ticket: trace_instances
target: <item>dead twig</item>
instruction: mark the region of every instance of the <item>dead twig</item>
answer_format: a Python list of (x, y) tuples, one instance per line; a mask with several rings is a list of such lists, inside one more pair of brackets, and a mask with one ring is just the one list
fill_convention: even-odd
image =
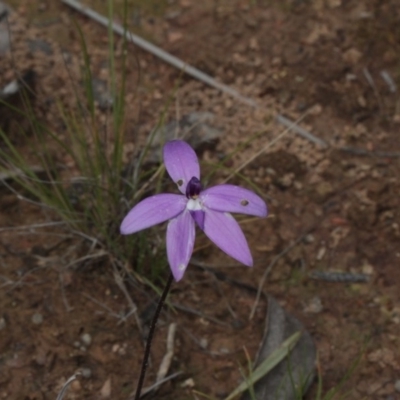
[(134, 315), (140, 334), (143, 335), (143, 329), (137, 311), (138, 310), (137, 306), (134, 302), (129, 294), (122, 277), (118, 269), (114, 263), (113, 262), (114, 272), (114, 278), (118, 286), (123, 293), (127, 300), (131, 309), (131, 313)]
[(170, 367), (171, 363), (174, 353), (174, 342), (177, 324), (172, 322), (169, 326), (167, 340), (167, 351), (162, 360), (159, 369), (157, 373), (156, 382), (156, 383), (160, 381), (165, 378)]
[(298, 121), (294, 122), (287, 118), (282, 115), (278, 115), (276, 118), (278, 122), (285, 126), (290, 130), (292, 130), (297, 133), (301, 136), (310, 141), (325, 148), (329, 146), (328, 145), (327, 142), (317, 137), (298, 125)]
[[(142, 390), (141, 397), (142, 397), (147, 394), (156, 389), (164, 383), (176, 378), (177, 377), (183, 374), (183, 372), (182, 371), (178, 371), (156, 382), (152, 385)], [(134, 398), (134, 397), (131, 396), (129, 399), (130, 400)]]
[(82, 375), (81, 372), (77, 372), (68, 379), (63, 386), (56, 399), (57, 400), (61, 400), (63, 399), (66, 392), (71, 383), (77, 379), (78, 379), (78, 377)]
[(191, 308), (183, 306), (179, 304), (175, 303), (170, 303), (172, 307), (185, 312), (199, 316), (216, 324), (226, 327), (230, 327), (231, 326), (227, 323), (223, 322), (213, 317)]
[(249, 317), (250, 321), (253, 318), (261, 296), (263, 286), (268, 276), (272, 269), (280, 259), (288, 253), (302, 241), (306, 235), (310, 233), (314, 228), (314, 227), (308, 230), (300, 236), (292, 243), (277, 255), (275, 256), (266, 269), (263, 275), (259, 284), (257, 294)]
[(119, 320), (117, 325), (121, 324), (121, 323), (126, 321), (130, 316), (132, 314), (132, 310), (131, 310), (127, 313), (124, 315), (119, 314), (115, 312), (110, 308), (106, 305), (97, 300), (88, 294), (86, 293), (82, 293), (82, 295), (90, 300), (104, 309), (109, 312), (110, 315), (118, 319)]
[[(1, 183), (6, 180), (12, 180), (16, 178), (25, 177), (27, 177), (25, 171), (18, 168), (14, 168), (9, 170), (0, 172), (0, 183)], [(42, 167), (38, 166), (30, 166), (29, 169), (32, 172), (36, 174), (44, 173), (45, 171)]]
[(352, 273), (333, 271), (328, 271), (314, 270), (309, 273), (309, 277), (316, 280), (328, 282), (339, 283), (365, 283), (369, 282), (370, 278), (368, 275), (364, 274), (356, 273)]
[(149, 42), (125, 29), (125, 27), (112, 21), (86, 6), (82, 5), (79, 1), (73, 0), (62, 0), (62, 2), (100, 24), (106, 27), (111, 25), (114, 32), (124, 37), (129, 41), (159, 58), (183, 72), (227, 94), (252, 107), (257, 107), (257, 103), (253, 100), (242, 95), (236, 90), (231, 87), (217, 81), (212, 77), (197, 69)]
[(386, 70), (382, 70), (380, 73), (380, 74), (382, 78), (388, 86), (390, 91), (390, 92), (395, 93), (397, 92), (397, 86), (395, 82), (391, 76)]
[(271, 147), (289, 132), (292, 127), (293, 126), (303, 120), (304, 118), (307, 114), (307, 112), (301, 116), (286, 129), (268, 143), (257, 152), (250, 157), (247, 161), (242, 164), (227, 177), (223, 182), (224, 183), (228, 182), (228, 181), (245, 167), (252, 162), (258, 157)]
[(370, 151), (363, 149), (348, 146), (344, 146), (339, 148), (340, 151), (343, 151), (348, 153), (357, 155), (362, 156), (376, 157), (391, 158), (399, 158), (400, 156), (400, 152), (394, 152), (374, 151)]

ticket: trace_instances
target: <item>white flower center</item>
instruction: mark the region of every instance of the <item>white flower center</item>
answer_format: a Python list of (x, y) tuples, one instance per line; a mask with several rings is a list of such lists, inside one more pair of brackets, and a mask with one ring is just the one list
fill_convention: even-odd
[(186, 207), (189, 211), (193, 211), (202, 210), (203, 208), (201, 202), (199, 198), (195, 198), (197, 199), (190, 198), (187, 203)]

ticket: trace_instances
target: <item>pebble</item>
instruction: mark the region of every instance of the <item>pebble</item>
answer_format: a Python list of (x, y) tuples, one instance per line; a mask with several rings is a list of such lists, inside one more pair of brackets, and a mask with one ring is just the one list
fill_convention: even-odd
[(310, 313), (314, 314), (321, 313), (319, 312), (323, 311), (323, 307), (321, 299), (317, 296), (316, 296), (310, 300), (310, 301), (306, 306), (303, 311), (306, 313)]
[(76, 380), (71, 383), (71, 388), (74, 392), (78, 392), (81, 391), (82, 388), (80, 383), (79, 380)]
[(4, 317), (3, 317), (1, 318), (0, 319), (0, 330), (3, 330), (6, 326), (6, 322)]
[(32, 316), (31, 320), (33, 324), (38, 325), (42, 324), (43, 322), (43, 318), (42, 314), (38, 313), (34, 313)]
[(88, 347), (89, 346), (90, 346), (92, 342), (92, 338), (90, 334), (86, 333), (85, 333), (81, 335), (81, 340), (84, 345)]
[(394, 386), (396, 391), (400, 393), (400, 379), (396, 381)]
[(304, 238), (304, 242), (308, 244), (309, 244), (313, 243), (315, 239), (313, 235), (311, 234), (307, 234)]
[(81, 371), (82, 376), (87, 379), (91, 378), (92, 374), (92, 372), (90, 368), (82, 368)]

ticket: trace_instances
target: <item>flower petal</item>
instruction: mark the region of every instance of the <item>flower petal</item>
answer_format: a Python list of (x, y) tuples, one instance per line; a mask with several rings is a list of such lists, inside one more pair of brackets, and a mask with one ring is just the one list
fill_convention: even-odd
[(169, 222), (167, 230), (167, 255), (171, 270), (175, 280), (178, 282), (183, 276), (191, 257), (193, 250), (195, 238), (195, 223), (189, 211), (185, 211), (180, 215)]
[(190, 211), (191, 216), (200, 228), (200, 229), (204, 230), (204, 226), (205, 212), (202, 210), (192, 210), (194, 211)]
[(174, 140), (166, 143), (164, 147), (164, 162), (168, 173), (173, 181), (177, 184), (180, 191), (184, 194), (186, 194), (186, 186), (193, 176), (194, 177), (200, 179), (200, 169), (198, 159), (195, 152), (190, 145), (183, 141), (179, 140)]
[(204, 206), (213, 210), (223, 212), (242, 213), (262, 217), (266, 217), (267, 213), (267, 206), (263, 199), (251, 191), (238, 186), (226, 184), (222, 184), (203, 190), (199, 197)]
[(213, 241), (220, 249), (233, 258), (248, 266), (253, 266), (253, 260), (247, 242), (239, 225), (231, 214), (206, 209), (205, 214), (204, 227), (204, 231), (211, 241)]
[(181, 213), (185, 209), (187, 202), (186, 197), (178, 194), (160, 194), (146, 198), (133, 207), (123, 220), (120, 229), (121, 234), (131, 234), (147, 228), (170, 219), (174, 218)]

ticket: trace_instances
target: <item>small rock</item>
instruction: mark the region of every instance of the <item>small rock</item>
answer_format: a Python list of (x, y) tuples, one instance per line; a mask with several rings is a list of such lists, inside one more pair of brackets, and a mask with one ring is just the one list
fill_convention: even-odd
[(82, 368), (81, 371), (82, 376), (87, 379), (91, 378), (92, 374), (92, 372), (90, 368)]
[(318, 184), (315, 189), (316, 195), (316, 200), (320, 202), (322, 202), (326, 200), (334, 191), (333, 187), (330, 182), (323, 181)]
[(100, 391), (100, 396), (103, 398), (109, 398), (111, 395), (111, 378), (108, 378), (103, 385)]
[(10, 35), (9, 33), (7, 20), (5, 17), (10, 14), (11, 9), (2, 2), (0, 2), (0, 56), (4, 55), (10, 48)]
[(42, 324), (43, 322), (43, 318), (42, 314), (38, 313), (34, 313), (32, 316), (31, 320), (33, 324), (38, 325)]
[(168, 42), (170, 43), (174, 43), (182, 39), (183, 38), (183, 34), (180, 32), (169, 32), (168, 35)]
[(207, 150), (213, 150), (223, 133), (222, 131), (214, 127), (216, 116), (210, 112), (192, 112), (185, 115), (178, 121), (172, 121), (162, 128), (158, 130), (153, 140), (151, 150), (148, 156), (148, 161), (152, 163), (159, 161), (160, 157), (161, 144), (163, 144), (165, 140), (171, 140), (180, 136), (185, 135), (185, 139), (199, 154)]
[(325, 255), (326, 251), (326, 247), (321, 247), (318, 252), (316, 258), (317, 261), (321, 261)]
[(120, 348), (120, 345), (116, 343), (116, 344), (113, 345), (111, 350), (112, 350), (113, 353), (117, 353)]
[(304, 242), (308, 244), (309, 244), (313, 243), (315, 239), (313, 235), (311, 234), (307, 234), (304, 238)]
[(93, 96), (99, 107), (103, 110), (110, 110), (113, 106), (114, 102), (112, 94), (108, 89), (107, 81), (102, 79), (97, 78), (93, 78), (91, 83), (92, 83)]
[(204, 349), (206, 349), (207, 348), (209, 343), (207, 339), (205, 338), (201, 338), (200, 341), (200, 346)]
[(3, 317), (1, 318), (0, 319), (0, 331), (4, 329), (6, 326), (6, 321), (4, 317)]
[(43, 40), (39, 39), (29, 39), (28, 42), (28, 46), (30, 50), (34, 53), (40, 51), (46, 55), (52, 55), (53, 51), (50, 44)]
[(89, 346), (90, 346), (92, 342), (92, 338), (90, 334), (89, 333), (85, 333), (81, 335), (81, 340), (84, 345), (88, 347)]
[(185, 380), (181, 385), (182, 388), (193, 388), (195, 386), (195, 382), (194, 382), (193, 378), (189, 378)]
[(80, 380), (75, 380), (71, 383), (71, 387), (72, 391), (77, 392), (81, 391), (82, 387), (80, 382), (78, 381)]
[(323, 309), (323, 307), (321, 299), (317, 296), (316, 296), (311, 299), (311, 301), (305, 306), (304, 311), (306, 313), (311, 313), (315, 314), (320, 313)]
[(344, 61), (352, 65), (356, 65), (362, 56), (362, 54), (358, 49), (354, 48), (350, 48), (350, 49), (346, 51), (343, 55), (343, 57)]
[(400, 393), (400, 379), (396, 381), (394, 385), (396, 391)]

